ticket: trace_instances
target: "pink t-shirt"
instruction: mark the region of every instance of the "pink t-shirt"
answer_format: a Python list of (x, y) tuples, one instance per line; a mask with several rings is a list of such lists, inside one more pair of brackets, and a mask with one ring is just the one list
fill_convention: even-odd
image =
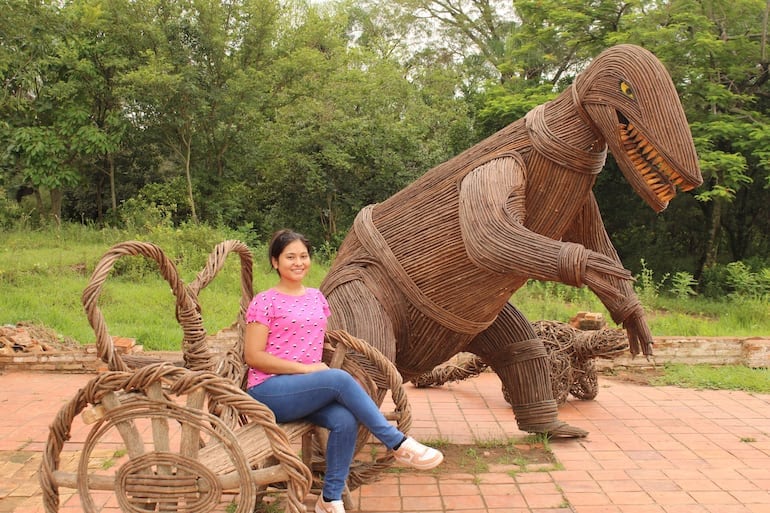
[[(320, 362), (322, 358), (324, 337), (330, 310), (326, 299), (318, 289), (306, 288), (305, 295), (295, 296), (281, 293), (272, 288), (255, 295), (249, 305), (245, 318), (247, 323), (258, 322), (269, 327), (266, 352), (281, 358), (307, 364)], [(262, 372), (250, 367), (247, 379), (248, 389), (259, 384), (276, 374)]]

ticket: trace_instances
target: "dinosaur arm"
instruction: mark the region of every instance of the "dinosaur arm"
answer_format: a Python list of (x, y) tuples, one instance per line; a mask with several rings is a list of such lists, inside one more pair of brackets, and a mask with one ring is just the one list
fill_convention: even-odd
[[(606, 231), (595, 196), (591, 192), (581, 211), (561, 239), (567, 242), (572, 242), (580, 244), (591, 250), (605, 255), (622, 266), (621, 261)], [(608, 277), (608, 281), (624, 295), (634, 295), (632, 284), (630, 280), (620, 280), (614, 277)]]
[[(586, 284), (594, 291), (611, 314), (614, 321), (623, 324), (628, 333), (630, 350), (634, 354), (638, 354), (640, 347), (645, 355), (651, 354), (652, 334), (644, 318), (644, 312), (630, 280), (619, 279), (613, 275), (603, 276), (601, 281), (591, 284), (586, 279)], [(603, 254), (622, 265), (619, 257), (607, 233), (594, 195), (592, 194), (573, 224), (564, 235), (563, 240), (581, 244), (589, 249)]]
[(515, 273), (541, 280), (558, 280), (558, 271), (555, 258), (548, 258), (542, 263), (538, 257), (544, 254), (558, 255), (558, 242), (531, 232), (524, 227), (525, 213), (525, 194), (526, 180), (523, 163), (516, 154), (491, 160), (473, 170), (462, 181), (459, 194), (459, 211), (461, 232), (468, 257), (479, 267), (499, 274)]
[(484, 163), (465, 176), (460, 185), (459, 198), (460, 227), (467, 254), (472, 262), (479, 267), (500, 274), (513, 274), (544, 281), (555, 281), (577, 286), (590, 285), (602, 276), (614, 276), (620, 280), (630, 280), (631, 274), (615, 261), (603, 254), (590, 250), (579, 244), (555, 240), (527, 229), (524, 224), (526, 217), (526, 175), (524, 163), (517, 154), (510, 154)]

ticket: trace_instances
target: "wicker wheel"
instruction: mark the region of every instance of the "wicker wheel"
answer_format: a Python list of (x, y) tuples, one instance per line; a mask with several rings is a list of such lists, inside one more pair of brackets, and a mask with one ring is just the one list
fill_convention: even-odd
[[(298, 457), (282, 429), (276, 424), (272, 412), (227, 380), (206, 372), (195, 372), (164, 363), (144, 367), (134, 372), (110, 371), (93, 378), (60, 412), (51, 427), (40, 474), (46, 512), (58, 511), (60, 488), (77, 489), (83, 509), (87, 513), (99, 511), (107, 497), (99, 491), (111, 491), (122, 510), (127, 512), (170, 511), (200, 512), (221, 511), (234, 503), (236, 513), (251, 513), (255, 507), (257, 492), (252, 470), (263, 455), (247, 455), (242, 448), (244, 441), (220, 419), (206, 410), (210, 401), (238, 409), (248, 422), (259, 424), (266, 436), (265, 451), (278, 460), (283, 471), (288, 477), (286, 512), (305, 512), (303, 501), (310, 487), (311, 473)], [(62, 451), (71, 434), (75, 417), (80, 414), (96, 416), (96, 420), (85, 440), (76, 467), (60, 468)]]

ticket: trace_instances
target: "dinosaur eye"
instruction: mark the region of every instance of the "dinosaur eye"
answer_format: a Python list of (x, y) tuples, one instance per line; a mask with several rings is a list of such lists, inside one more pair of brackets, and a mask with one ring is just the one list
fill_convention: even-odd
[(631, 99), (635, 99), (635, 95), (631, 85), (624, 81), (622, 79), (619, 84), (619, 87), (622, 93), (626, 96)]

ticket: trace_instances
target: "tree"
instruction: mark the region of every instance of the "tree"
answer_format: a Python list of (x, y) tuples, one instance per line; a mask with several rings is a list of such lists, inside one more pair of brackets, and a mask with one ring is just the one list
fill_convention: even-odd
[[(645, 45), (660, 56), (667, 64), (682, 93), (682, 98), (695, 137), (705, 181), (704, 187), (698, 193), (707, 229), (696, 274), (720, 261), (743, 259), (750, 255), (750, 250), (766, 244), (767, 211), (768, 192), (766, 186), (770, 169), (768, 162), (768, 101), (767, 15), (770, 4), (757, 0), (699, 2), (686, 0), (673, 2), (638, 12), (628, 22), (630, 39)], [(728, 243), (729, 257), (720, 251), (723, 239)]]
[(88, 125), (81, 128), (81, 151), (92, 158), (80, 171), (85, 182), (96, 172), (96, 196), (97, 218), (99, 222), (103, 221), (101, 177), (107, 176), (109, 184), (109, 195), (112, 212), (117, 211), (116, 157), (125, 147), (129, 125), (123, 111), (123, 105), (117, 78), (134, 64), (127, 41), (125, 25), (135, 26), (126, 15), (128, 4), (117, 1), (104, 5), (86, 0), (78, 0), (66, 5), (62, 15), (67, 22), (66, 42), (70, 50), (70, 61), (67, 66), (72, 69), (70, 76), (79, 78), (81, 93), (84, 101), (89, 103)]
[[(20, 48), (25, 65), (17, 70), (16, 79), (6, 83), (6, 90), (10, 87), (15, 101), (5, 105), (12, 109), (12, 129), (7, 132), (8, 155), (23, 182), (31, 184), (36, 191), (39, 213), (45, 213), (41, 190), (49, 190), (50, 202), (47, 214), (58, 223), (61, 219), (63, 190), (80, 182), (80, 170), (90, 164), (93, 155), (108, 144), (102, 132), (91, 123), (87, 86), (90, 72), (79, 67), (78, 42), (77, 37), (69, 33), (67, 20), (55, 6), (49, 7), (43, 5), (38, 19), (50, 21), (46, 25), (49, 29), (41, 45), (30, 51)], [(44, 52), (36, 51), (45, 48)]]
[(445, 143), (451, 137), (457, 120), (463, 118), (454, 97), (454, 91), (436, 75), (423, 74), (408, 81), (397, 61), (385, 59), (365, 46), (350, 47), (346, 31), (351, 23), (346, 11), (310, 9), (303, 12), (302, 22), (277, 45), (277, 58), (258, 75), (270, 93), (266, 118), (243, 133), (243, 137), (256, 142), (248, 155), (254, 166), (254, 204), (271, 206), (252, 220), (266, 231), (288, 224), (304, 231), (315, 239), (336, 243), (342, 238), (358, 210), (367, 204), (385, 199), (437, 163), (451, 156)]

